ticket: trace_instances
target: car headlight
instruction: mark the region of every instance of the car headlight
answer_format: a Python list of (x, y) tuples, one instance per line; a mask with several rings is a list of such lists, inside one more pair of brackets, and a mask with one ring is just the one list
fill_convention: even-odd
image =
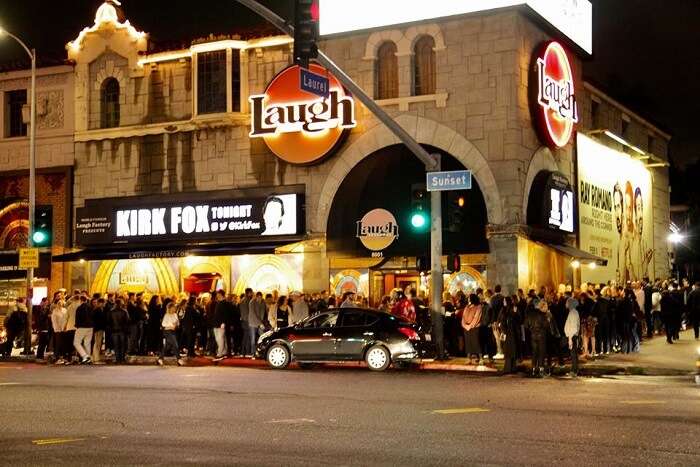
[(273, 334), (273, 331), (266, 331), (265, 333), (261, 334), (259, 338), (258, 339), (257, 344), (261, 344), (265, 339)]

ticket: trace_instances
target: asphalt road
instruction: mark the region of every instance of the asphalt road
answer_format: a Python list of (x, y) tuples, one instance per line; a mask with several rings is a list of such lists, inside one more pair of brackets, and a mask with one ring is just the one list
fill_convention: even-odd
[(532, 380), (519, 377), (469, 377), (464, 375), (390, 371), (382, 374), (356, 369), (293, 370), (287, 371), (207, 367), (49, 367), (8, 363), (0, 365), (0, 464), (14, 465), (196, 464), (291, 465), (463, 465), (481, 464), (600, 465), (700, 465), (700, 389), (688, 378), (629, 377)]

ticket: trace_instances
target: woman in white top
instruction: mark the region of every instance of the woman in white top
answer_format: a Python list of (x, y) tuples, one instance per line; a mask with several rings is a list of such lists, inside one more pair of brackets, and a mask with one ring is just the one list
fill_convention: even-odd
[(64, 300), (56, 300), (51, 306), (51, 321), (54, 334), (54, 355), (56, 358), (55, 365), (66, 364), (65, 356), (68, 355), (72, 346), (72, 342), (68, 343), (68, 347), (66, 344), (66, 329), (68, 318), (67, 311)]
[(176, 306), (174, 302), (170, 302), (167, 306), (164, 316), (161, 323), (163, 330), (163, 343), (160, 356), (157, 361), (158, 365), (163, 365), (163, 360), (167, 351), (170, 349), (176, 357), (178, 366), (184, 365), (179, 356), (179, 349), (176, 332), (179, 325), (179, 320)]

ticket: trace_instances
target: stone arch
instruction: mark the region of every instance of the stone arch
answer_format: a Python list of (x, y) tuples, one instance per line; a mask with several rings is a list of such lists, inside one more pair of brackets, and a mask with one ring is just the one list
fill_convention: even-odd
[(530, 192), (534, 179), (539, 172), (544, 170), (553, 171), (558, 171), (559, 169), (552, 151), (547, 147), (541, 146), (534, 154), (530, 162), (527, 172), (524, 188), (522, 208), (522, 218), (526, 223), (527, 215), (528, 203)]
[(103, 68), (98, 71), (95, 82), (93, 84), (95, 91), (100, 91), (105, 80), (112, 77), (118, 81), (123, 95), (123, 92), (126, 87), (126, 78), (122, 70), (115, 65), (114, 61), (110, 60), (107, 60)]
[(412, 54), (416, 41), (423, 36), (431, 36), (434, 40), (434, 50), (437, 52), (445, 49), (444, 37), (438, 23), (432, 23), (430, 24), (422, 24), (410, 27), (405, 31), (403, 40), (397, 45), (399, 48), (399, 54), (406, 53)]
[(399, 43), (404, 37), (400, 30), (396, 29), (391, 30), (385, 30), (372, 33), (367, 39), (364, 58), (366, 60), (375, 60), (378, 48), (383, 43), (389, 41), (396, 43), (399, 56), (400, 54), (400, 50)]
[[(504, 211), (500, 194), (493, 174), (486, 159), (473, 144), (456, 131), (433, 120), (417, 116), (401, 115), (395, 119), (419, 143), (432, 146), (446, 152), (461, 162), (466, 168), (470, 169), (482, 192), (486, 206), (488, 222), (492, 224), (501, 224), (504, 220)], [(379, 150), (401, 142), (392, 133), (381, 124), (377, 124), (348, 146), (336, 159), (322, 188), (313, 226), (317, 232), (325, 232), (332, 203), (343, 180), (360, 161)]]

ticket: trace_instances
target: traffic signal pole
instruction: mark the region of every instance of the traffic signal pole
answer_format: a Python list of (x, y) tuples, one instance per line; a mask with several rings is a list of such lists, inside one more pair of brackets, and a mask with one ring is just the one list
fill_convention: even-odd
[[(407, 132), (368, 95), (340, 68), (326, 55), (319, 49), (317, 61), (334, 75), (352, 94), (356, 98), (410, 150), (425, 166), (427, 172), (440, 171), (440, 156), (430, 154)], [(443, 285), (442, 266), (442, 214), (441, 191), (431, 191), (431, 307), (433, 315), (441, 314), (442, 302), (441, 297)], [(268, 21), (285, 34), (294, 37), (294, 27), (278, 15), (255, 0), (236, 0)]]

